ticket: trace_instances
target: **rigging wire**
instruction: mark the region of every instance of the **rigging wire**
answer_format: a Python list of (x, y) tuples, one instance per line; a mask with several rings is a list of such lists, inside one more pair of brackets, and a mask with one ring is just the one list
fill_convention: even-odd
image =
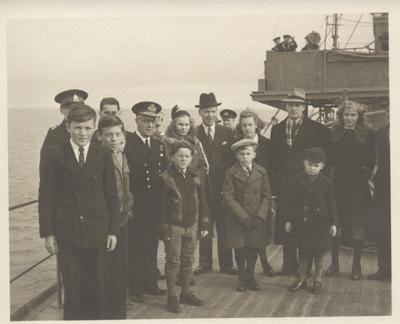
[[(328, 33), (325, 34), (325, 38), (323, 44), (325, 46), (328, 35), (330, 35), (332, 33), (334, 26), (333, 24), (332, 24), (330, 29)], [(338, 17), (337, 23), (339, 27), (339, 23), (343, 15), (344, 14), (340, 14)], [(328, 22), (327, 23), (328, 25)]]
[(345, 50), (347, 46), (355, 31), (359, 23), (360, 22), (363, 15), (364, 14), (361, 14), (358, 21), (355, 26), (347, 41), (345, 46), (344, 48)]

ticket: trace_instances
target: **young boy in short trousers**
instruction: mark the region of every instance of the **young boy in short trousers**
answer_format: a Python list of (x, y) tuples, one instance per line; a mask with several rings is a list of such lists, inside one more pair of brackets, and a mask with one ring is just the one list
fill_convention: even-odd
[(304, 166), (304, 170), (289, 181), (284, 191), (283, 202), (283, 210), (285, 222), (285, 232), (293, 236), (299, 250), (299, 266), (298, 271), (299, 275), (295, 282), (290, 286), (289, 290), (293, 292), (306, 287), (309, 276), (307, 273), (307, 266), (308, 262), (314, 260), (315, 266), (315, 275), (312, 290), (313, 294), (320, 294), (322, 285), (322, 276), (330, 247), (331, 237), (336, 236), (337, 226), (337, 213), (333, 187), (330, 179), (319, 172), (324, 168), (325, 158), (325, 152), (316, 146), (305, 151)]

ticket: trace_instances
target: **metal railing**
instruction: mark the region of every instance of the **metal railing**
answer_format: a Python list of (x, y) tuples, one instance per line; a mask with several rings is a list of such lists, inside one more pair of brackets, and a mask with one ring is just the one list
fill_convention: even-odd
[[(59, 259), (58, 254), (53, 254), (49, 254), (28, 268), (17, 275), (10, 279), (10, 284), (14, 282), (18, 279), (22, 277), (41, 264), (50, 259), (55, 255), (56, 255), (56, 265), (57, 283), (52, 285), (40, 294), (32, 299), (31, 301), (21, 307), (11, 315), (11, 320), (22, 320), (36, 307), (42, 302), (48, 298), (56, 292), (57, 294), (57, 305), (60, 309), (62, 306), (62, 286), (61, 275), (59, 265)], [(33, 200), (27, 202), (16, 205), (9, 207), (9, 212), (31, 205), (38, 203), (38, 200)]]

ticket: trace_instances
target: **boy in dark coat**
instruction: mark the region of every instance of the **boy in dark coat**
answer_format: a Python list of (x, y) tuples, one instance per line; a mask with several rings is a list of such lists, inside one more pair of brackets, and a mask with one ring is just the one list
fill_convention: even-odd
[(204, 184), (200, 176), (196, 175), (192, 170), (188, 168), (192, 160), (194, 149), (189, 142), (183, 140), (174, 142), (172, 149), (172, 163), (168, 169), (161, 174), (160, 184), (161, 192), (161, 212), (160, 216), (161, 220), (161, 235), (164, 241), (166, 254), (166, 258), (165, 271), (168, 295), (167, 307), (170, 312), (177, 313), (182, 312), (175, 293), (176, 281), (180, 270), (180, 279), (182, 288), (179, 302), (195, 306), (201, 306), (205, 303), (190, 291), (190, 281), (192, 274), (192, 266), (199, 233), (203, 239), (208, 233), (209, 222), (207, 201)]
[(106, 293), (107, 313), (107, 319), (126, 319), (126, 296), (127, 274), (127, 232), (128, 220), (133, 220), (133, 196), (130, 191), (129, 173), (130, 172), (126, 156), (122, 151), (122, 144), (125, 139), (123, 122), (118, 116), (110, 114), (101, 118), (98, 125), (97, 135), (98, 141), (112, 153), (116, 181), (116, 185), (120, 215), (119, 222), (120, 227), (118, 238), (118, 243), (114, 251), (108, 254), (107, 267)]
[(330, 179), (319, 172), (324, 168), (325, 154), (323, 150), (316, 147), (305, 150), (304, 166), (305, 170), (297, 175), (289, 181), (285, 191), (284, 197), (283, 210), (285, 222), (285, 232), (292, 235), (299, 249), (299, 277), (290, 288), (290, 291), (295, 291), (306, 287), (308, 277), (307, 272), (307, 265), (310, 261), (314, 260), (316, 270), (312, 292), (316, 294), (320, 293), (321, 287), (322, 275), (324, 271), (323, 267), (327, 258), (330, 245), (330, 236), (336, 236), (337, 214), (333, 187)]
[(265, 248), (267, 244), (266, 221), (271, 205), (271, 193), (268, 175), (264, 168), (253, 162), (256, 155), (256, 151), (257, 143), (251, 139), (243, 139), (231, 145), (231, 149), (235, 152), (238, 162), (226, 171), (223, 186), (223, 195), (225, 204), (229, 214), (228, 215), (225, 226), (226, 235), (225, 240), (226, 247), (235, 249), (235, 256), (239, 272), (239, 279), (237, 291), (243, 291), (248, 288), (252, 290), (259, 290), (260, 288), (256, 282), (254, 276), (254, 269), (258, 254), (257, 249)]
[(82, 103), (75, 103), (68, 114), (67, 128), (70, 138), (67, 142), (54, 145), (43, 153), (42, 164), (40, 171), (39, 202), (39, 222), (40, 236), (45, 239), (45, 244), (49, 253), (58, 253), (64, 289), (64, 320), (86, 320), (105, 319), (105, 277), (106, 253), (114, 250), (117, 243), (117, 236), (119, 232), (118, 218), (119, 214), (113, 162), (110, 152), (100, 145), (90, 142), (95, 129), (96, 112), (88, 106)]

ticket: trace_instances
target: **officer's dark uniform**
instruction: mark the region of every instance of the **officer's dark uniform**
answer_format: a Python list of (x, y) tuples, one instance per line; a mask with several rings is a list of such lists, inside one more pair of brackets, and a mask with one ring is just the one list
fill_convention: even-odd
[[(65, 143), (69, 141), (70, 135), (66, 128), (66, 120), (64, 119), (60, 125), (53, 127), (49, 129), (42, 146), (40, 153), (40, 157), (42, 158), (44, 153), (49, 147), (59, 144)], [(59, 104), (62, 109), (68, 109), (69, 105), (75, 102), (83, 102), (87, 99), (88, 95), (86, 92), (78, 89), (70, 89), (62, 92), (56, 95), (54, 99)]]
[[(160, 221), (159, 216), (160, 194), (159, 182), (158, 180), (160, 173), (166, 169), (166, 161), (162, 142), (154, 138), (150, 138), (150, 150), (136, 132), (134, 133), (127, 132), (126, 137), (126, 143), (124, 151), (128, 161), (130, 172), (130, 181), (131, 191), (134, 196), (135, 200), (133, 209), (135, 217), (128, 225), (128, 282), (129, 292), (131, 296), (140, 300), (145, 292), (153, 294), (159, 292), (157, 285), (157, 249), (159, 237), (159, 233)], [(155, 116), (161, 109), (160, 105), (149, 102), (142, 102), (132, 107), (132, 111), (138, 115)]]

